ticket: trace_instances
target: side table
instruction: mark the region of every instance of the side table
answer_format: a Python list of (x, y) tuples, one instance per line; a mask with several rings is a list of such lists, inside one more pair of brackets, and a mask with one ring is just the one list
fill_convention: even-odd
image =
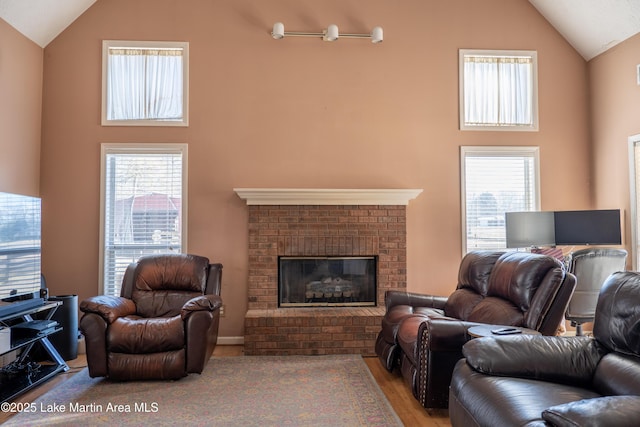
[[(474, 326), (468, 329), (467, 334), (472, 338), (476, 338), (490, 336), (500, 336), (527, 335), (541, 335), (540, 332), (535, 330), (521, 327), (515, 327), (503, 325), (497, 325), (488, 324), (482, 325)], [(491, 332), (503, 328), (513, 328), (521, 332), (510, 334), (498, 334)]]

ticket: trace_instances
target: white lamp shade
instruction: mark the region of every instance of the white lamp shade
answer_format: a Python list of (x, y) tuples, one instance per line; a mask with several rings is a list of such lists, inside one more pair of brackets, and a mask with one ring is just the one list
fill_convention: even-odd
[(374, 27), (371, 33), (372, 44), (373, 43), (379, 43), (383, 41), (383, 31), (382, 27), (378, 26)]
[(327, 41), (334, 41), (338, 39), (339, 35), (338, 26), (334, 24), (330, 24), (332, 25), (329, 25), (326, 31), (326, 34), (324, 38)]
[(280, 22), (277, 22), (273, 25), (272, 36), (275, 39), (282, 39), (284, 36), (284, 24)]

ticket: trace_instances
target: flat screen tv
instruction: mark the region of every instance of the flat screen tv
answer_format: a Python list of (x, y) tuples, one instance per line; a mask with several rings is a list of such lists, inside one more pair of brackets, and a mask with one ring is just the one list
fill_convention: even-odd
[(555, 245), (554, 225), (554, 212), (536, 211), (526, 211), (522, 212), (509, 212), (505, 213), (506, 240), (507, 248), (523, 248), (543, 246), (551, 246)]
[(0, 192), (0, 302), (4, 303), (35, 298), (39, 297), (41, 285), (41, 200), (36, 197)]
[(619, 208), (609, 210), (591, 210), (569, 211), (554, 211), (555, 233), (555, 241), (556, 245), (621, 245), (621, 217)]

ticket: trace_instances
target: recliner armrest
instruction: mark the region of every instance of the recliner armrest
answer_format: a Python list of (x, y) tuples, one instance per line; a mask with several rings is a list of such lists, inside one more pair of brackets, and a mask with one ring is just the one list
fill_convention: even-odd
[(542, 418), (553, 425), (561, 427), (590, 426), (606, 426), (629, 427), (637, 426), (638, 421), (640, 418), (640, 396), (628, 396), (610, 396), (581, 400), (551, 407), (542, 412)]
[(209, 294), (195, 297), (185, 303), (181, 310), (181, 317), (183, 320), (191, 313), (197, 311), (207, 311), (212, 312), (218, 309), (222, 306), (222, 300), (220, 296), (216, 295), (207, 295)]
[(426, 347), (429, 351), (436, 351), (447, 352), (455, 351), (460, 352), (464, 344), (470, 339), (467, 330), (471, 327), (480, 325), (480, 323), (464, 321), (453, 318), (444, 317), (440, 318), (427, 319), (420, 325), (419, 335), (423, 340), (427, 340)]
[(117, 318), (135, 314), (136, 312), (136, 305), (132, 300), (121, 297), (101, 295), (88, 298), (82, 301), (79, 308), (85, 313), (94, 313), (99, 315), (109, 324), (113, 323)]
[(385, 304), (387, 312), (392, 307), (398, 305), (406, 305), (416, 307), (427, 307), (431, 308), (444, 309), (448, 297), (423, 294), (399, 291), (387, 291), (385, 294)]
[(491, 375), (508, 376), (565, 383), (584, 386), (590, 384), (598, 362), (606, 352), (595, 340), (589, 337), (557, 337), (526, 335), (517, 336), (485, 337), (472, 340), (463, 346), (463, 354), (470, 366), (477, 371)]

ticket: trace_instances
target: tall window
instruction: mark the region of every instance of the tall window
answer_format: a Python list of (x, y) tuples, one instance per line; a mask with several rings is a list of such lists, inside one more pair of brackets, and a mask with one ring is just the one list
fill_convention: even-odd
[(463, 254), (473, 250), (496, 249), (506, 249), (505, 222), (505, 212), (539, 210), (539, 149), (535, 147), (474, 147), (462, 146), (461, 151), (461, 159)]
[(460, 105), (460, 130), (538, 130), (537, 105), (537, 53), (533, 51), (504, 51), (470, 50), (463, 49), (459, 51)]
[(635, 272), (640, 266), (640, 186), (640, 134), (629, 137), (630, 180), (631, 198), (630, 208), (631, 212), (631, 226), (632, 242), (631, 246), (632, 254), (632, 268)]
[(186, 171), (187, 149), (186, 144), (145, 144), (141, 145), (121, 144), (103, 144), (101, 154), (101, 287), (104, 295), (119, 295), (121, 282), (127, 265), (144, 255), (163, 253), (181, 253), (186, 245)]
[(102, 125), (186, 126), (188, 122), (188, 43), (181, 42), (119, 41), (107, 40), (103, 42), (103, 98)]

